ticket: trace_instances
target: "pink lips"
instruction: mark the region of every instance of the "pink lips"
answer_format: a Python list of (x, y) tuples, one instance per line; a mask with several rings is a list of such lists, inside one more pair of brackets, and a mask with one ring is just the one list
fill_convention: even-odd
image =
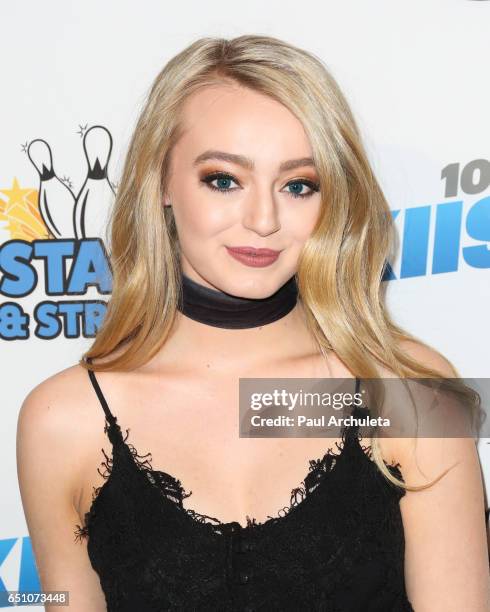
[(245, 265), (253, 267), (265, 267), (276, 261), (281, 251), (264, 248), (257, 248), (246, 246), (242, 246), (238, 247), (225, 247), (231, 256)]

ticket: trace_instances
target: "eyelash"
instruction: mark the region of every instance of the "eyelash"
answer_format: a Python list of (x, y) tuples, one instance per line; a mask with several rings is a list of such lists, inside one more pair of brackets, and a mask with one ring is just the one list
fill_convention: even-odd
[[(235, 182), (238, 183), (237, 179), (230, 174), (221, 172), (215, 172), (204, 177), (201, 180), (212, 190), (227, 194), (236, 190), (234, 189), (221, 189), (211, 184), (215, 179), (230, 179)], [(286, 185), (286, 187), (292, 184), (304, 184), (312, 190), (305, 194), (295, 194), (289, 191), (289, 195), (295, 198), (306, 198), (311, 196), (315, 193), (319, 191), (319, 184), (303, 178), (304, 179), (296, 179), (289, 181)]]

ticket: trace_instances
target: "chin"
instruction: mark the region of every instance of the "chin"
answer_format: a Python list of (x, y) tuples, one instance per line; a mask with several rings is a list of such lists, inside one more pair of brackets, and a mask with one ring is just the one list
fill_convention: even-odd
[(271, 278), (250, 278), (239, 281), (238, 276), (236, 278), (237, 282), (231, 284), (223, 283), (219, 283), (220, 290), (236, 297), (240, 297), (248, 299), (263, 299), (269, 297), (275, 293), (286, 281), (278, 280), (275, 281)]

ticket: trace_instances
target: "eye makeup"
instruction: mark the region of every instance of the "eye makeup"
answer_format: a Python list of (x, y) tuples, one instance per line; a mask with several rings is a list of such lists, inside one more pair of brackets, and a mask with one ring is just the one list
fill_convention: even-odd
[[(208, 188), (226, 194), (232, 193), (239, 187), (231, 188), (227, 188), (230, 182), (234, 182), (238, 185), (240, 184), (237, 178), (232, 175), (231, 173), (219, 171), (204, 174), (200, 179)], [(285, 188), (292, 186), (308, 187), (310, 191), (303, 193), (289, 191), (288, 194), (295, 198), (307, 198), (319, 191), (319, 183), (305, 177), (300, 177), (290, 180), (286, 183)], [(212, 185), (216, 180), (221, 186)]]

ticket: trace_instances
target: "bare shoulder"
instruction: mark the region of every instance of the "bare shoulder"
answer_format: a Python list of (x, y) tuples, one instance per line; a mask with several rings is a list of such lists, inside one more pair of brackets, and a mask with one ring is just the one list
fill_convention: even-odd
[(424, 365), (435, 369), (440, 372), (442, 376), (450, 378), (451, 377), (456, 377), (457, 373), (449, 360), (440, 352), (433, 348), (422, 343), (410, 340), (407, 340), (400, 343), (399, 347), (412, 358)]
[(17, 444), (20, 459), (27, 452), (42, 455), (47, 448), (51, 460), (62, 463), (73, 477), (73, 483), (67, 482), (67, 486), (72, 487), (74, 496), (76, 491), (76, 480), (81, 456), (85, 451), (83, 443), (85, 437), (80, 435), (91, 419), (87, 419), (90, 408), (86, 370), (78, 363), (52, 375), (32, 388), (24, 399), (19, 412), (17, 426)]
[[(392, 462), (399, 463), (404, 477), (417, 478), (417, 485), (429, 482), (437, 475), (441, 473), (441, 455), (448, 450), (447, 447), (448, 441), (441, 438), (420, 438), (416, 439), (408, 438), (383, 438), (381, 445), (383, 453)], [(450, 361), (440, 352), (420, 342), (409, 340), (405, 340), (399, 344), (399, 348), (410, 357), (425, 366), (440, 372), (441, 376), (447, 378), (453, 378), (459, 376)], [(464, 447), (467, 453), (473, 453), (471, 440), (462, 438), (453, 440), (453, 453), (458, 446), (462, 453)], [(387, 378), (394, 377), (393, 373), (381, 367), (380, 375)], [(420, 480), (422, 471), (430, 477)]]
[(69, 423), (77, 408), (78, 403), (76, 399), (80, 397), (80, 392), (87, 382), (82, 379), (87, 375), (85, 369), (77, 364), (66, 368), (50, 376), (33, 387), (24, 399), (19, 414), (19, 423), (24, 426), (34, 422), (36, 426), (47, 427), (56, 427), (63, 423)]
[[(461, 470), (478, 471), (478, 454), (475, 440), (471, 437), (446, 437), (442, 435), (438, 437), (431, 437), (405, 438), (396, 440), (396, 453), (401, 464), (405, 480), (410, 485), (425, 485), (436, 482), (439, 478), (444, 479), (446, 475), (455, 470), (458, 474)], [(455, 378), (459, 376), (451, 362), (439, 352), (422, 344), (411, 341), (403, 343), (403, 349), (415, 359), (425, 365), (435, 369), (445, 378)], [(450, 479), (454, 478), (451, 474)]]
[(74, 364), (48, 377), (32, 388), (24, 399), (20, 411), (19, 418), (22, 422), (36, 420), (37, 425), (55, 425), (61, 421), (70, 422), (70, 418), (81, 405), (79, 401), (81, 391), (86, 389), (86, 383), (87, 371), (80, 364)]

